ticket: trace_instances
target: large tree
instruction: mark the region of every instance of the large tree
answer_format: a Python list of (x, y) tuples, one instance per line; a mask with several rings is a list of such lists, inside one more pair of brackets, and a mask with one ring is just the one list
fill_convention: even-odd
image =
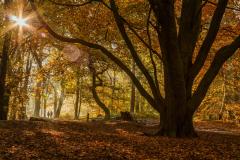
[[(212, 82), (225, 62), (237, 51), (240, 46), (240, 36), (236, 34), (234, 40), (229, 44), (223, 46), (218, 49), (210, 65), (205, 74), (202, 74), (202, 78), (199, 83), (195, 84), (195, 80), (202, 69), (209, 54), (220, 29), (221, 23), (228, 6), (229, 0), (219, 0), (215, 2), (199, 0), (182, 0), (181, 2), (173, 0), (148, 0), (144, 1), (149, 7), (149, 11), (147, 20), (147, 24), (143, 29), (148, 32), (144, 37), (138, 32), (138, 28), (131, 24), (120, 13), (123, 2), (112, 0), (108, 2), (100, 0), (96, 0), (108, 9), (112, 14), (119, 32), (118, 33), (124, 41), (129, 53), (140, 73), (142, 73), (148, 85), (148, 89), (142, 83), (122, 60), (107, 47), (98, 43), (92, 42), (83, 38), (70, 38), (60, 34), (47, 24), (44, 19), (37, 10), (34, 0), (30, 0), (32, 7), (36, 12), (37, 16), (40, 21), (52, 36), (61, 41), (72, 43), (77, 43), (95, 49), (99, 50), (106, 56), (115, 63), (129, 76), (141, 95), (147, 100), (150, 105), (160, 113), (160, 128), (158, 134), (160, 135), (178, 137), (192, 137), (196, 136), (193, 125), (193, 115), (200, 105), (204, 98)], [(203, 18), (202, 10), (209, 2), (216, 6), (205, 36), (202, 41), (200, 37)], [(153, 74), (149, 71), (142, 58), (137, 47), (135, 39), (138, 39), (149, 51), (151, 60), (153, 67)], [(162, 93), (159, 84), (159, 80), (158, 68), (162, 62), (163, 66), (164, 74), (164, 93)], [(78, 7), (94, 2), (94, 0), (81, 4), (69, 4), (48, 0), (56, 5), (60, 5), (68, 7)], [(158, 47), (152, 44), (153, 39), (157, 39)], [(198, 87), (193, 89), (194, 84)], [(181, 12), (178, 13), (180, 7)]]

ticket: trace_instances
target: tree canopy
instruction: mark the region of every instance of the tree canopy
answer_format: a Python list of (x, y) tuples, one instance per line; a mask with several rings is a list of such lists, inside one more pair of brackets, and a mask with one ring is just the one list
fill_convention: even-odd
[[(24, 119), (30, 113), (37, 117), (42, 116), (52, 116), (59, 118), (62, 111), (74, 113), (74, 119), (80, 119), (82, 110), (87, 114), (90, 107), (99, 117), (103, 111), (105, 115), (104, 119), (109, 120), (112, 115), (117, 116), (122, 111), (141, 112), (153, 116), (157, 115), (160, 120), (159, 130), (156, 135), (176, 137), (193, 137), (197, 136), (193, 126), (193, 118), (199, 115), (214, 112), (218, 119), (223, 119), (227, 116), (233, 119), (239, 119), (239, 78), (240, 18), (240, 5), (238, 1), (230, 0), (194, 0), (91, 0), (87, 1), (39, 0), (5, 0), (1, 5), (2, 26), (0, 76), (0, 119)], [(70, 101), (71, 95), (74, 100)]]

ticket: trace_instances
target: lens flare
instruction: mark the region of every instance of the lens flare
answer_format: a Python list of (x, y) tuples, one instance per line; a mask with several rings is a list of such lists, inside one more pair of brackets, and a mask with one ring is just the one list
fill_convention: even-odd
[(10, 16), (10, 19), (16, 23), (18, 25), (22, 27), (25, 26), (27, 26), (27, 20), (20, 17), (14, 16)]

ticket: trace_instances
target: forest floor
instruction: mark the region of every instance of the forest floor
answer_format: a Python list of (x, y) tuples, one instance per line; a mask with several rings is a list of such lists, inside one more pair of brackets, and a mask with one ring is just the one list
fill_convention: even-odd
[(143, 126), (136, 123), (120, 121), (100, 122), (92, 122), (62, 121), (37, 122), (29, 121), (0, 121), (0, 159), (7, 160), (30, 160), (37, 159), (35, 160), (50, 159), (58, 160), (79, 159), (92, 159), (101, 160), (114, 159), (112, 160), (129, 159), (135, 160), (142, 159), (165, 159), (177, 160), (181, 159), (188, 160), (208, 159), (225, 160), (229, 159), (234, 160), (240, 160), (240, 127), (237, 126), (231, 123), (213, 122), (199, 122), (195, 124), (199, 137), (194, 139), (179, 139), (163, 137), (147, 137), (142, 134), (143, 131), (154, 131), (157, 126)]

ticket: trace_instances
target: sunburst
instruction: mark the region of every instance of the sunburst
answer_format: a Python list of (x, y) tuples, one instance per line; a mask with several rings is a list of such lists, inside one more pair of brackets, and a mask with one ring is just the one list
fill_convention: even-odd
[(10, 16), (10, 20), (14, 21), (16, 24), (17, 25), (21, 27), (26, 26), (27, 26), (27, 20), (21, 17), (19, 17), (12, 15), (14, 16)]
[(8, 25), (2, 32), (1, 35), (3, 35), (7, 32), (8, 32), (17, 27), (18, 27), (18, 41), (21, 41), (23, 37), (23, 31), (27, 31), (34, 32), (36, 29), (29, 24), (29, 22), (34, 16), (34, 14), (29, 14), (29, 15), (24, 17), (23, 15), (24, 7), (24, 2), (23, 0), (19, 0), (15, 2), (17, 5), (16, 10), (18, 11), (12, 11), (16, 13), (15, 14), (7, 13), (7, 19), (9, 20)]

